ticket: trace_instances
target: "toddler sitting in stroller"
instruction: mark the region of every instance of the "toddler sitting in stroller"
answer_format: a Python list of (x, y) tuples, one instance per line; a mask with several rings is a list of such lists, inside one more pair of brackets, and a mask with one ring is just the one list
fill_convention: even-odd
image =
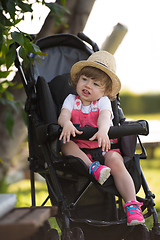
[[(114, 118), (110, 100), (114, 100), (119, 91), (120, 91), (121, 85), (120, 81), (115, 72), (116, 66), (114, 57), (106, 51), (99, 51), (94, 53), (86, 60), (75, 63), (71, 69), (71, 77), (72, 85), (75, 86), (78, 96), (72, 95), (73, 94), (68, 95), (63, 104), (61, 112), (58, 121), (62, 128), (63, 128), (59, 140), (63, 140), (61, 150), (64, 155), (71, 155), (82, 159), (88, 167), (90, 173), (102, 186), (111, 174), (113, 176), (116, 188), (124, 199), (125, 203), (124, 207), (126, 212), (128, 225), (136, 225), (144, 223), (144, 218), (142, 214), (141, 207), (142, 203), (137, 202), (134, 184), (132, 179), (125, 167), (121, 154), (120, 149), (115, 148), (111, 149), (111, 144), (117, 142), (117, 139), (109, 139), (108, 134), (109, 128), (113, 125), (112, 120)], [(88, 126), (96, 127), (99, 129), (88, 141), (84, 140), (70, 140), (71, 134), (74, 138), (78, 134), (82, 134), (82, 132), (77, 130), (76, 125), (81, 127)], [(95, 148), (101, 149), (101, 153), (104, 158), (104, 165), (101, 165), (98, 161), (94, 161), (90, 152), (89, 149), (97, 149)]]

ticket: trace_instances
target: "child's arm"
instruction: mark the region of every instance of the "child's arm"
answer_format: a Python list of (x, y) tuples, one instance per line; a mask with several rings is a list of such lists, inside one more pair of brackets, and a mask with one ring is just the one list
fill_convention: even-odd
[(61, 134), (59, 138), (59, 140), (63, 139), (63, 143), (69, 142), (70, 140), (70, 139), (71, 134), (74, 138), (76, 135), (77, 134), (82, 134), (82, 131), (78, 131), (74, 126), (70, 120), (71, 118), (71, 113), (68, 109), (64, 108), (63, 108), (58, 119), (58, 123), (63, 129)]
[(102, 151), (108, 151), (110, 148), (110, 143), (108, 135), (108, 133), (110, 126), (111, 112), (108, 110), (102, 110), (99, 115), (97, 123), (98, 130), (92, 137), (92, 138), (88, 139), (92, 141), (96, 139), (98, 140), (98, 146), (101, 147), (102, 145)]

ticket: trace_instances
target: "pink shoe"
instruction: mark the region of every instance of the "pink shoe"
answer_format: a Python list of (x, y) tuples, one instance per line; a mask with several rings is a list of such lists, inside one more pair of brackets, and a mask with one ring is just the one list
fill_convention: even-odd
[(89, 167), (89, 173), (93, 175), (96, 180), (102, 185), (108, 178), (110, 175), (110, 170), (112, 170), (108, 167), (103, 165), (99, 165), (101, 164), (97, 161), (95, 162), (93, 162)]
[(134, 225), (143, 224), (145, 221), (144, 217), (143, 217), (141, 208), (140, 206), (144, 204), (142, 203), (140, 203), (136, 201), (128, 201), (124, 206), (127, 217), (127, 225), (130, 226)]

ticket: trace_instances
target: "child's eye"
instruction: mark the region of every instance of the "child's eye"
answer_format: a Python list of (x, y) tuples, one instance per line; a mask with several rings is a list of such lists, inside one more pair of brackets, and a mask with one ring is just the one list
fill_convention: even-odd
[(83, 79), (85, 82), (87, 80), (84, 76)]
[(95, 86), (99, 86), (99, 84), (95, 82), (94, 84)]

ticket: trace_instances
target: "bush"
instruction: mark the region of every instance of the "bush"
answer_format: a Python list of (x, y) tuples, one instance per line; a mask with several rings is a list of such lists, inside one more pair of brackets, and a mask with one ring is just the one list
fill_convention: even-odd
[(145, 94), (141, 95), (130, 93), (122, 93), (120, 96), (120, 100), (121, 104), (120, 105), (124, 112), (129, 115), (132, 114), (152, 114), (159, 113), (160, 111), (160, 107), (159, 102), (160, 104), (160, 94)]

